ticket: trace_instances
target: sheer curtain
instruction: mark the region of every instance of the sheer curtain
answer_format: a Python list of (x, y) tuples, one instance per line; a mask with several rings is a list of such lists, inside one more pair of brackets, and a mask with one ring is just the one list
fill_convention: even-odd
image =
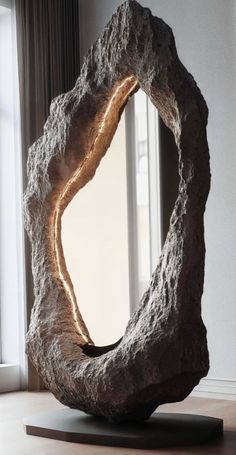
[[(28, 148), (42, 133), (44, 124), (48, 116), (50, 103), (54, 97), (72, 88), (79, 74), (80, 67), (79, 36), (79, 0), (15, 0), (16, 14), (17, 38), (19, 75), (21, 120), (23, 175), (24, 186), (26, 182), (26, 167)], [(27, 318), (29, 323), (32, 306), (34, 300), (32, 283), (30, 249), (28, 239), (26, 237), (26, 266)], [(39, 390), (42, 386), (40, 379), (29, 361), (28, 370), (28, 389), (33, 390)]]

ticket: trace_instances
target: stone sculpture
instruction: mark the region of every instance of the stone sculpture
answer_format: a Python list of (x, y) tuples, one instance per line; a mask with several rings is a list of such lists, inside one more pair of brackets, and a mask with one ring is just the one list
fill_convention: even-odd
[[(206, 104), (193, 78), (178, 59), (173, 35), (169, 26), (162, 20), (152, 16), (150, 11), (131, 0), (121, 5), (111, 19), (101, 36), (88, 51), (79, 77), (73, 90), (53, 100), (43, 134), (30, 148), (28, 162), (28, 184), (24, 199), (25, 224), (32, 246), (32, 264), (35, 298), (27, 340), (27, 353), (48, 388), (61, 403), (93, 415), (104, 416), (112, 422), (147, 419), (159, 404), (183, 400), (207, 373), (209, 366), (206, 330), (201, 318), (201, 298), (203, 289), (205, 248), (203, 218), (210, 182), (209, 159), (206, 130), (208, 112)], [(61, 241), (61, 216), (74, 195), (93, 177), (101, 159), (109, 147), (120, 117), (129, 97), (140, 88), (147, 94), (174, 135), (179, 153), (179, 191), (170, 222), (170, 227), (157, 268), (135, 314), (130, 318), (123, 338), (112, 346), (101, 348), (95, 347), (80, 313), (65, 262)], [(104, 288), (104, 299), (108, 297)]]

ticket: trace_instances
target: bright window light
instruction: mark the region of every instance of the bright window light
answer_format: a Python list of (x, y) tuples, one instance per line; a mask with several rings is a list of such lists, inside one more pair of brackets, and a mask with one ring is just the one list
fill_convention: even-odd
[(22, 207), (22, 180), (20, 136), (19, 96), (17, 67), (16, 40), (14, 13), (11, 1), (8, 8), (0, 5), (0, 366), (0, 391), (7, 391), (19, 388), (25, 373), (24, 336), (25, 317), (24, 292), (24, 269)]

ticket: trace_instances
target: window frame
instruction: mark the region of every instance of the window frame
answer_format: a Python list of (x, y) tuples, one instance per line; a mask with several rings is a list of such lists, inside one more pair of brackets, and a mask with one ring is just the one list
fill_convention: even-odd
[[(11, 206), (14, 220), (14, 241), (16, 245), (14, 252), (14, 259), (16, 262), (16, 273), (14, 279), (17, 291), (17, 297), (16, 301), (11, 302), (11, 312), (14, 312), (16, 321), (15, 327), (14, 338), (9, 328), (11, 323), (9, 313), (0, 300), (0, 325), (5, 324), (6, 330), (0, 332), (0, 392), (7, 392), (21, 389), (26, 387), (27, 365), (25, 353), (26, 311), (25, 270), (24, 239), (23, 216), (23, 209), (22, 205), (23, 195), (22, 161), (21, 146), (20, 123), (19, 89), (18, 76), (17, 51), (16, 31), (15, 2), (11, 0), (0, 0), (0, 6), (11, 10), (11, 29), (12, 51), (12, 62), (13, 84), (12, 90), (13, 102), (13, 116), (14, 128), (13, 149), (14, 147), (12, 176), (13, 180), (13, 202)], [(3, 219), (5, 214), (2, 202), (3, 195), (0, 192), (0, 201), (3, 212)], [(1, 159), (3, 164), (8, 158), (8, 154), (4, 154)], [(0, 278), (0, 287), (1, 282), (4, 278), (4, 272), (2, 267)]]
[[(164, 123), (155, 107), (146, 94), (146, 112), (144, 120), (147, 124), (147, 137), (148, 159), (149, 167), (148, 171), (149, 177), (149, 235), (150, 267), (151, 275), (157, 266), (163, 245), (168, 232), (170, 219), (172, 212), (178, 193), (179, 178), (178, 165), (178, 149), (173, 134)], [(137, 208), (136, 156), (135, 113), (135, 107), (134, 96), (129, 101), (126, 107), (126, 150), (127, 172), (127, 191), (128, 225), (129, 261), (130, 310), (131, 314), (137, 309), (140, 300), (139, 291), (138, 249)]]
[[(159, 125), (158, 112), (146, 95), (146, 115), (147, 129), (148, 165), (149, 183), (148, 187), (149, 197), (149, 233), (150, 267), (151, 273), (155, 270), (161, 250), (163, 240), (162, 223), (161, 189), (160, 168)], [(137, 190), (135, 149), (136, 145), (135, 122), (135, 109), (134, 96), (129, 101), (126, 107), (126, 152), (127, 174), (127, 198), (128, 220), (129, 268), (130, 308), (131, 315), (137, 308), (140, 300), (139, 291), (138, 246)]]

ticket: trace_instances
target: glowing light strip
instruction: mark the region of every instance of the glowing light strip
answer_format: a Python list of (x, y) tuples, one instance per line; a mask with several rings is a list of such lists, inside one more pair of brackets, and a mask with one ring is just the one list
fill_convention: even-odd
[(95, 146), (102, 132), (104, 132), (107, 119), (108, 119), (110, 111), (115, 99), (119, 93), (125, 86), (128, 82), (134, 80), (134, 82), (129, 89), (125, 94), (124, 98), (124, 102), (135, 88), (138, 84), (138, 82), (134, 76), (130, 76), (123, 80), (121, 84), (117, 88), (113, 94), (107, 106), (105, 111), (96, 136), (91, 148), (80, 167), (76, 170), (65, 186), (63, 191), (57, 201), (55, 205), (55, 211), (53, 227), (54, 227), (53, 234), (53, 248), (55, 253), (55, 257), (57, 268), (58, 277), (59, 277), (68, 296), (72, 304), (73, 318), (80, 334), (84, 339), (86, 343), (91, 343), (87, 336), (81, 329), (77, 318), (77, 314), (78, 308), (76, 300), (71, 288), (63, 274), (60, 259), (60, 254), (58, 246), (59, 240), (59, 227), (61, 208), (61, 204), (71, 187), (77, 180), (85, 163), (87, 162), (93, 152)]

